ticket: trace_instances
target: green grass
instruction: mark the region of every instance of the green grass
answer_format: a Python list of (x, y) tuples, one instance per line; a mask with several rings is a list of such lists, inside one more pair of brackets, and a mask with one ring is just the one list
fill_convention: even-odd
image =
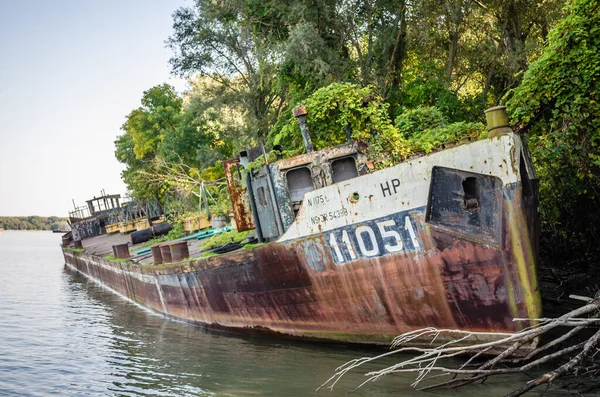
[(77, 253), (83, 253), (85, 250), (82, 248), (76, 248), (64, 247), (63, 249), (70, 252)]
[(105, 259), (112, 261), (123, 262), (127, 262), (131, 261), (129, 259), (119, 258), (113, 257), (115, 256), (110, 254), (105, 256), (104, 255), (104, 260)]
[(238, 232), (234, 230), (232, 231), (223, 233), (209, 238), (205, 240), (202, 246), (202, 250), (209, 250), (220, 247), (228, 243), (241, 243), (245, 241), (247, 236), (252, 233), (252, 231)]
[(262, 242), (262, 243), (247, 244), (243, 246), (243, 249), (252, 249), (263, 245), (267, 243)]
[(164, 236), (153, 238), (141, 244), (138, 248), (138, 249), (142, 249), (156, 244), (164, 242), (168, 240), (167, 235), (162, 235)]

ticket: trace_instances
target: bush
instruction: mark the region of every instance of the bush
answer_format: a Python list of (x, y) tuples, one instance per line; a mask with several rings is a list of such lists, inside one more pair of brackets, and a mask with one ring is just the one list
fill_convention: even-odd
[(548, 37), (547, 44), (541, 57), (531, 64), (524, 76), (521, 85), (512, 92), (507, 104), (513, 121), (527, 136), (540, 180), (540, 189), (542, 225), (542, 255), (550, 262), (563, 259), (589, 260), (588, 256), (600, 257), (600, 7), (597, 0), (576, 0), (567, 7), (568, 16), (556, 25)]
[(420, 106), (413, 109), (406, 110), (396, 117), (395, 122), (395, 126), (399, 133), (403, 135), (405, 138), (409, 138), (415, 134), (426, 130), (446, 126), (447, 120), (439, 109), (435, 107), (424, 107)]

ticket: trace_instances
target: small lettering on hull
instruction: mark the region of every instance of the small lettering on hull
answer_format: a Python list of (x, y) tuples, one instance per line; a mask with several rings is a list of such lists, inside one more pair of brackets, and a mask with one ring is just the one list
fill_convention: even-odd
[(311, 198), (307, 199), (308, 206), (311, 207), (315, 206), (315, 207), (324, 205), (330, 201), (328, 197), (324, 195), (321, 194)]
[(314, 216), (311, 217), (311, 224), (315, 225), (336, 219), (348, 216), (348, 210), (345, 208), (341, 208), (336, 210)]
[(400, 180), (396, 178), (386, 181), (380, 184), (383, 196), (384, 197), (390, 196), (398, 193), (400, 185)]

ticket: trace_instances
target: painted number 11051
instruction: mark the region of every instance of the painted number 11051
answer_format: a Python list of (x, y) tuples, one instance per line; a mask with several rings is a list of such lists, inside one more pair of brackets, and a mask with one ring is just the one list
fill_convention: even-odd
[(407, 250), (419, 250), (421, 245), (413, 224), (409, 216), (393, 219), (383, 220), (331, 232), (329, 236), (329, 243), (334, 259), (337, 264), (343, 264), (361, 257), (374, 257)]

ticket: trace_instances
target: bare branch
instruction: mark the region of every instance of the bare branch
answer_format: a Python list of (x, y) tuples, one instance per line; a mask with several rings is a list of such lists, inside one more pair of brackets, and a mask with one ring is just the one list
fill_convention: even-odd
[[(366, 373), (367, 378), (358, 388), (383, 376), (396, 373), (413, 373), (417, 375), (411, 386), (415, 387), (426, 380), (448, 375), (461, 376), (436, 384), (425, 386), (421, 390), (443, 387), (452, 388), (464, 386), (488, 377), (501, 374), (523, 373), (543, 364), (565, 358), (570, 354), (578, 352), (577, 356), (555, 370), (532, 380), (513, 392), (510, 396), (518, 396), (542, 384), (551, 383), (558, 377), (570, 373), (574, 374), (579, 370), (592, 374), (600, 373), (600, 366), (593, 362), (595, 353), (600, 351), (597, 347), (600, 341), (600, 330), (587, 342), (573, 343), (559, 350), (555, 349), (569, 340), (584, 328), (597, 325), (600, 306), (600, 300), (592, 300), (590, 303), (558, 318), (516, 319), (514, 321), (526, 321), (535, 324), (516, 333), (471, 332), (462, 330), (429, 328), (414, 330), (400, 335), (394, 339), (391, 346), (394, 350), (375, 357), (364, 357), (350, 361), (337, 368), (335, 372), (318, 390), (324, 387), (332, 389), (346, 373), (362, 365), (396, 353), (405, 352), (414, 352), (418, 355), (383, 369)], [(544, 334), (556, 327), (575, 327), (556, 339), (539, 348), (535, 348), (536, 341)], [(441, 360), (465, 354), (472, 355), (467, 361), (456, 369), (437, 365)], [(422, 343), (428, 339), (432, 345), (442, 333), (446, 339), (455, 338), (433, 347), (400, 347), (409, 344)], [(496, 355), (478, 366), (471, 365), (474, 359), (496, 351)], [(500, 363), (513, 366), (502, 368), (493, 368)], [(522, 357), (508, 360), (517, 354)], [(483, 338), (485, 342), (477, 342)], [(582, 363), (587, 365), (581, 368)]]

